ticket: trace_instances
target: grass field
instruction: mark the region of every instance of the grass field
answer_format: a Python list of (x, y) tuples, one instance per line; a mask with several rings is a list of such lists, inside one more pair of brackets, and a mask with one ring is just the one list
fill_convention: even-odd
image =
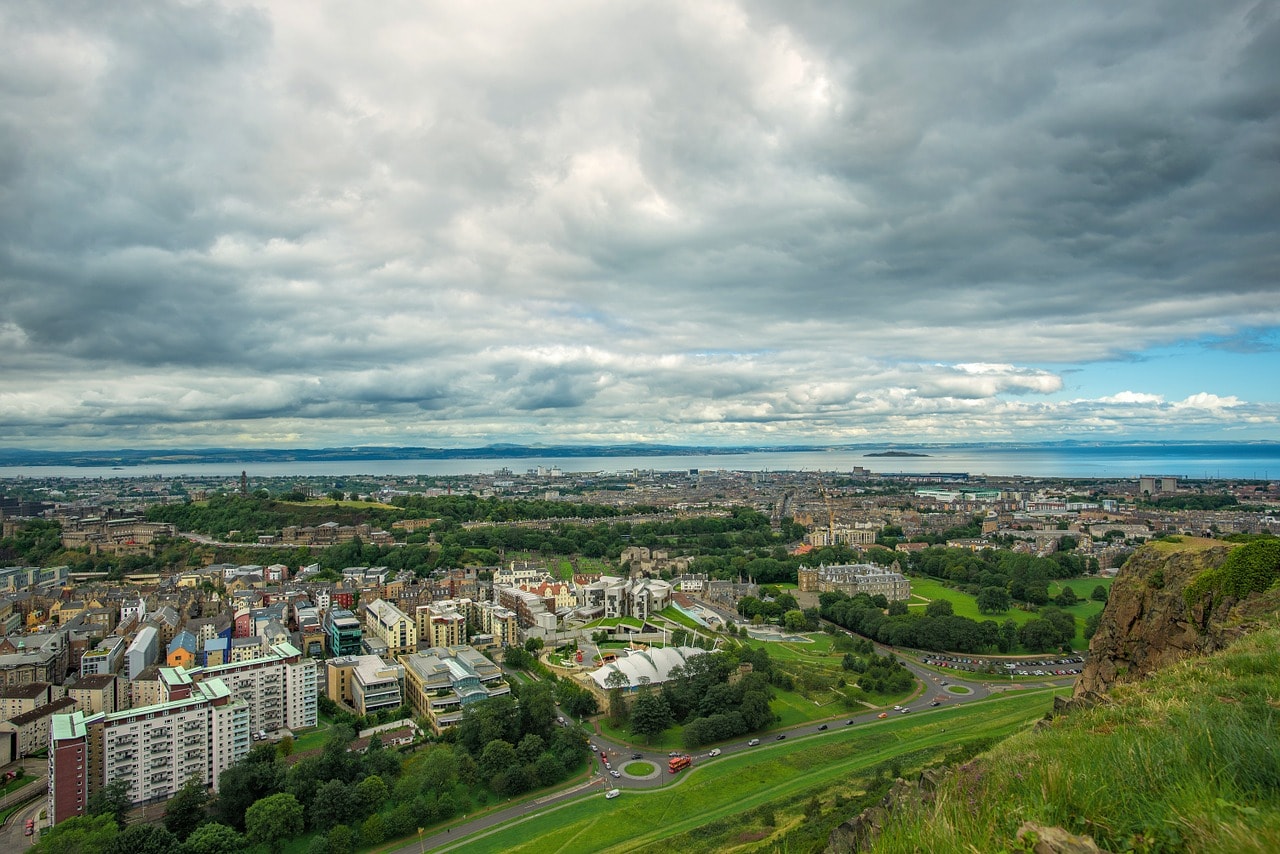
[[(955, 615), (980, 621), (993, 620), (1000, 623), (1009, 618), (1020, 626), (1037, 617), (1035, 613), (1013, 608), (998, 614), (983, 614), (978, 610), (975, 597), (946, 586), (931, 578), (911, 577), (912, 598), (908, 606), (915, 610), (923, 610), (928, 601), (943, 599), (951, 601)], [(1083, 622), (1092, 614), (1101, 611), (1105, 603), (1088, 599), (1094, 588), (1100, 585), (1109, 589), (1113, 579), (1103, 578), (1079, 578), (1049, 582), (1049, 597), (1056, 597), (1064, 587), (1071, 587), (1081, 602), (1064, 610), (1076, 618), (1077, 632), (1073, 642), (1073, 648), (1081, 650), (1087, 648), (1088, 642), (1083, 636)]]
[(835, 783), (866, 772), (909, 751), (916, 755), (943, 751), (965, 740), (1005, 736), (1029, 726), (1051, 706), (1051, 692), (1020, 692), (991, 700), (919, 715), (769, 743), (755, 750), (699, 765), (656, 791), (625, 791), (622, 797), (610, 802), (597, 793), (562, 807), (551, 809), (465, 842), (467, 852), (556, 852), (560, 854), (586, 854), (635, 851), (690, 830), (819, 785)]

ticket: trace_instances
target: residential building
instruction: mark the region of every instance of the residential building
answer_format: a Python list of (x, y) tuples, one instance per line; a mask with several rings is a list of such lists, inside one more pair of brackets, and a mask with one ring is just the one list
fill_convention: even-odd
[(125, 677), (132, 682), (146, 668), (158, 661), (160, 645), (158, 629), (154, 626), (148, 625), (139, 630), (133, 641), (129, 645), (125, 653)]
[(417, 649), (417, 631), (413, 620), (396, 606), (382, 599), (377, 599), (368, 605), (366, 625), (370, 633), (379, 638), (387, 645), (390, 656), (396, 656), (413, 652)]
[(83, 654), (81, 658), (80, 673), (84, 676), (115, 673), (120, 669), (126, 650), (125, 638), (117, 636), (112, 636), (103, 639), (95, 648)]
[(70, 711), (76, 706), (76, 701), (68, 697), (59, 697), (48, 703), (0, 722), (0, 738), (10, 738), (9, 755), (15, 758), (25, 757), (47, 746), (51, 722), (57, 714)]
[(360, 652), (363, 629), (359, 620), (351, 611), (344, 609), (329, 610), (326, 616), (326, 633), (330, 656), (345, 656), (356, 655)]
[(125, 780), (130, 803), (137, 804), (160, 801), (172, 796), (191, 776), (203, 780), (216, 791), (221, 772), (248, 753), (251, 742), (249, 704), (232, 696), (226, 685), (216, 678), (194, 683), (184, 671), (166, 668), (161, 680), (165, 687), (165, 702), (119, 712), (88, 715), (80, 711), (54, 715), (49, 738), (48, 815), (53, 825), (84, 812), (90, 797), (108, 782)]
[(42, 682), (31, 682), (31, 683), (8, 685), (0, 685), (0, 720), (7, 720), (49, 703), (53, 698), (51, 683)]
[(87, 714), (102, 712), (110, 713), (129, 707), (128, 696), (128, 685), (121, 682), (115, 673), (83, 676), (67, 689), (67, 694), (75, 703), (76, 709)]
[(404, 667), (398, 664), (390, 663), (375, 655), (357, 655), (330, 659), (326, 662), (328, 693), (330, 699), (352, 707), (362, 716), (384, 708), (396, 708), (403, 704)]
[(468, 641), (467, 622), (467, 613), (471, 604), (469, 600), (455, 601), (450, 600), (417, 606), (415, 610), (415, 620), (418, 642), (430, 647), (446, 647), (464, 644)]

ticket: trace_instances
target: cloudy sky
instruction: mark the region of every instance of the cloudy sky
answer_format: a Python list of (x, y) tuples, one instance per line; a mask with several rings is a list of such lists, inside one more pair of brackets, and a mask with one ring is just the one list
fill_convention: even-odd
[(1274, 2), (880, 3), (726, 0), (611, 2), (58, 2), (12, 0), (0, 6), (0, 445), (42, 448), (193, 446), (475, 445), (490, 442), (675, 442), (701, 444), (1078, 439), (1280, 439), (1280, 4)]

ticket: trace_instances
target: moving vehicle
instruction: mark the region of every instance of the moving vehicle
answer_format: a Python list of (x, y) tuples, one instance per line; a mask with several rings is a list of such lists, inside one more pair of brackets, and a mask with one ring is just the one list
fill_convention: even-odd
[(606, 791), (605, 796), (608, 799), (612, 799), (618, 797), (620, 794), (620, 789), (614, 788)]
[(847, 720), (846, 720), (845, 724), (846, 726), (851, 725), (855, 722), (851, 719)]
[(609, 772), (610, 775), (615, 778), (620, 778), (620, 772), (614, 769), (610, 769)]
[(29, 836), (34, 835), (35, 823), (35, 818), (28, 818), (25, 823), (24, 835)]
[(760, 744), (760, 740), (758, 738), (754, 738), (748, 742), (748, 746), (757, 746)]
[(562, 715), (557, 717), (557, 722), (561, 725), (565, 725), (565, 719)]
[(930, 703), (931, 708), (932, 707), (936, 707), (941, 705), (940, 701), (935, 700)]
[(640, 752), (631, 754), (631, 759), (635, 760), (639, 760), (643, 758), (643, 756)]
[(679, 771), (692, 765), (692, 760), (690, 756), (686, 755), (682, 755), (669, 759), (668, 768), (670, 773), (678, 773)]
[(910, 712), (910, 708), (909, 707), (905, 707), (901, 709), (901, 713), (904, 714)]
[(819, 732), (820, 731), (824, 731), (828, 729), (828, 725), (827, 724), (823, 724), (818, 727)]
[(607, 753), (603, 751), (600, 752), (601, 759), (607, 763), (608, 759)]
[(786, 734), (780, 734), (778, 735), (777, 735), (775, 740), (780, 741), (785, 739), (786, 738)]
[(888, 717), (888, 713), (887, 712), (883, 712), (876, 716), (880, 719), (884, 719)]
[(713, 757), (721, 755), (722, 751), (718, 747), (710, 751), (708, 755), (709, 757)]

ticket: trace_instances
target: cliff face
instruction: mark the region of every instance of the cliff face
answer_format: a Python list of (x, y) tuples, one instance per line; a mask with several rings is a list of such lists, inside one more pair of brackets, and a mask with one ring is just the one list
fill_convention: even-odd
[(1158, 542), (1143, 547), (1129, 559), (1114, 582), (1098, 629), (1090, 644), (1088, 661), (1075, 687), (1073, 699), (1106, 692), (1114, 683), (1140, 680), (1152, 671), (1179, 660), (1214, 652), (1250, 629), (1254, 616), (1277, 607), (1276, 590), (1240, 599), (1212, 595), (1194, 605), (1187, 605), (1184, 593), (1188, 584), (1204, 571), (1221, 566), (1232, 546), (1213, 540), (1185, 538), (1180, 543)]

